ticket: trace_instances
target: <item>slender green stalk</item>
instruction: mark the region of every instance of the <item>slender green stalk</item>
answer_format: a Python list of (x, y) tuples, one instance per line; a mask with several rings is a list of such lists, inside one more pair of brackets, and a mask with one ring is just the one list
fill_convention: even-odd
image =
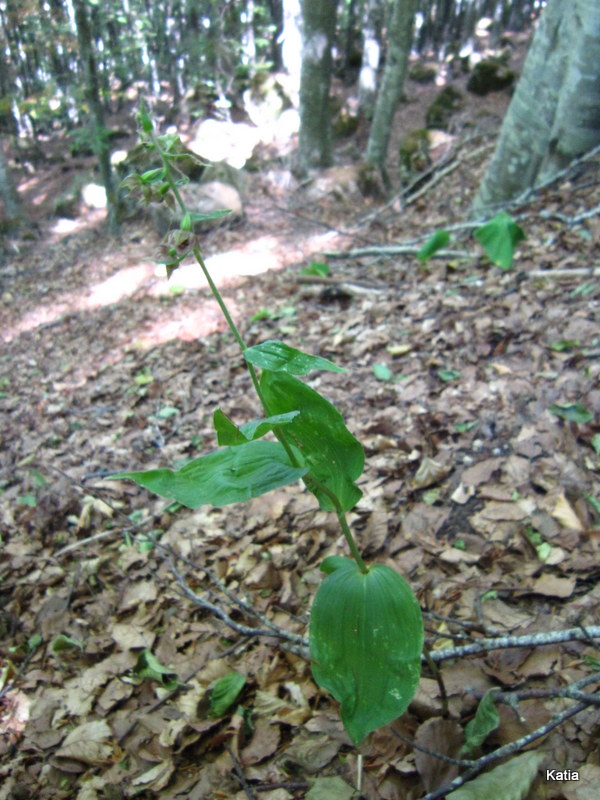
[[(366, 575), (368, 569), (361, 556), (346, 519), (345, 514), (336, 495), (323, 484), (312, 476), (305, 476), (304, 481), (307, 486), (311, 486), (327, 496), (333, 505), (339, 523), (352, 555), (360, 570)], [(218, 304), (231, 332), (243, 353), (247, 348), (243, 338), (228, 309), (223, 298), (206, 265), (200, 250), (196, 245), (191, 250), (206, 279), (212, 294)], [(159, 141), (152, 130), (148, 135), (156, 150), (160, 155), (165, 172), (166, 179), (182, 212), (187, 215), (188, 210), (182, 198), (177, 185), (173, 177), (169, 154), (161, 148)], [(294, 453), (288, 438), (282, 426), (274, 426), (273, 431), (285, 450), (292, 466), (299, 466), (299, 462)], [(268, 404), (262, 392), (256, 371), (253, 365), (247, 362), (247, 366), (257, 395), (266, 415), (269, 416)]]

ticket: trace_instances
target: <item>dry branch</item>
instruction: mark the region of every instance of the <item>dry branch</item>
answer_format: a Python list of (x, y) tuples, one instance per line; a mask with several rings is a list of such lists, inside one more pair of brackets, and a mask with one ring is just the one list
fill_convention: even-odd
[(455, 779), (450, 783), (422, 797), (421, 800), (438, 800), (466, 783), (475, 777), (489, 765), (499, 760), (518, 752), (536, 740), (541, 738), (568, 719), (589, 707), (587, 703), (578, 703), (578, 704), (558, 714), (554, 714), (551, 720), (528, 734), (478, 759), (468, 771)]

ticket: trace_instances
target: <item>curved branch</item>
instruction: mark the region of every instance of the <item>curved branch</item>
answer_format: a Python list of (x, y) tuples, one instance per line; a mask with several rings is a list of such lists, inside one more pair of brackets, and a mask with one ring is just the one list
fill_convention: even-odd
[(470, 769), (462, 775), (457, 777), (450, 783), (423, 796), (420, 800), (438, 800), (468, 782), (490, 764), (512, 754), (516, 753), (534, 741), (542, 737), (571, 717), (588, 708), (588, 703), (582, 702), (560, 713), (554, 715), (550, 721), (522, 737), (478, 759)]
[(590, 641), (596, 638), (600, 638), (600, 626), (589, 626), (549, 632), (545, 632), (515, 636), (511, 635), (479, 640), (464, 646), (431, 651), (431, 657), (434, 662), (464, 657), (498, 649), (505, 649), (519, 647), (541, 646), (571, 641)]

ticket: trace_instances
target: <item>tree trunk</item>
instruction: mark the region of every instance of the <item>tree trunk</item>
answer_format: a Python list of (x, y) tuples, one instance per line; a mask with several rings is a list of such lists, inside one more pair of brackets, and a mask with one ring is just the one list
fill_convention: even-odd
[(380, 62), (381, 50), (381, 7), (378, 0), (368, 0), (363, 12), (363, 23), (362, 30), (363, 38), (361, 68), (359, 75), (359, 109), (366, 119), (372, 119), (376, 99), (377, 77)]
[(296, 167), (299, 174), (306, 174), (309, 168), (319, 166), (324, 167), (331, 164), (332, 156), (332, 143), (329, 101), (332, 61), (331, 48), (335, 30), (337, 0), (302, 0), (303, 30), (302, 64), (300, 92), (300, 119), (299, 142)]
[(281, 59), (283, 67), (290, 77), (294, 91), (299, 92), (300, 88), (302, 61), (302, 13), (300, 0), (283, 0), (282, 15), (281, 52)]
[(84, 0), (74, 0), (75, 18), (80, 59), (82, 63), (86, 96), (90, 107), (93, 143), (98, 159), (102, 181), (106, 192), (109, 227), (112, 232), (116, 231), (118, 227), (117, 206), (110, 161), (109, 143), (106, 129), (104, 125), (104, 116), (102, 104), (100, 98), (100, 90), (95, 58), (93, 48), (93, 37), (87, 14)]
[(394, 114), (401, 97), (412, 42), (414, 19), (417, 0), (395, 0), (390, 21), (386, 61), (381, 86), (378, 94), (366, 152), (366, 161), (382, 168), (386, 157)]
[(600, 143), (600, 6), (596, 0), (549, 0), (530, 48), (517, 88), (506, 115), (494, 155), (478, 191), (472, 208), (482, 216), (488, 216), (497, 208), (551, 178), (572, 160)]
[(4, 208), (9, 227), (20, 221), (23, 217), (21, 203), (9, 169), (3, 146), (3, 142), (0, 139), (0, 196), (4, 202)]

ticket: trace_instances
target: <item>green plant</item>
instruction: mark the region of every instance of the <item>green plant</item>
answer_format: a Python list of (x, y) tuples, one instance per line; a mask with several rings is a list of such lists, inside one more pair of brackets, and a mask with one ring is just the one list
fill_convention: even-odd
[[(525, 234), (521, 227), (505, 212), (500, 212), (493, 219), (477, 228), (474, 233), (475, 237), (483, 247), (487, 256), (492, 262), (506, 271), (511, 269), (516, 246), (525, 239)], [(417, 253), (417, 258), (423, 264), (436, 253), (450, 242), (450, 234), (444, 230), (439, 230), (434, 233)]]
[[(356, 746), (370, 732), (402, 715), (413, 697), (419, 681), (423, 638), (423, 621), (418, 603), (406, 580), (386, 564), (365, 565), (346, 519), (346, 513), (355, 506), (362, 494), (356, 483), (364, 468), (364, 449), (348, 430), (340, 413), (320, 394), (297, 378), (315, 370), (346, 372), (327, 359), (300, 351), (280, 341), (267, 341), (252, 347), (247, 347), (204, 263), (198, 237), (191, 229), (199, 215), (190, 214), (183, 203), (178, 187), (187, 180), (178, 168), (178, 140), (174, 135), (158, 136), (147, 113), (142, 108), (140, 134), (144, 147), (160, 158), (161, 166), (139, 175), (127, 176), (123, 185), (146, 200), (176, 204), (182, 212), (181, 228), (168, 233), (161, 246), (170, 275), (189, 253), (195, 257), (242, 353), (265, 416), (238, 426), (218, 408), (212, 415), (219, 449), (192, 460), (176, 471), (165, 469), (120, 473), (112, 478), (127, 478), (152, 491), (193, 509), (203, 504), (222, 505), (243, 501), (301, 479), (323, 509), (335, 513), (353, 559), (330, 557), (320, 566), (326, 577), (318, 589), (312, 608), (309, 637), (313, 675), (319, 685), (329, 690), (340, 704), (343, 723)], [(274, 435), (275, 441), (263, 440), (268, 433)]]

